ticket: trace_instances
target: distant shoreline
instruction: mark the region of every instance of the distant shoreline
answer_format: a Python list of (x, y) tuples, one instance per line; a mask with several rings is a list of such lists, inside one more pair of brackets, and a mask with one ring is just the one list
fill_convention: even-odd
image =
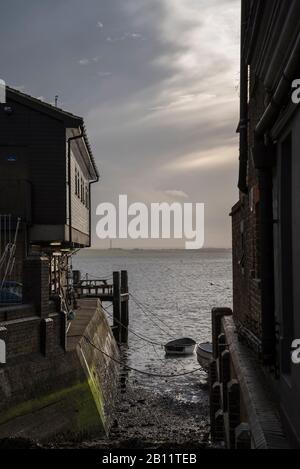
[(132, 253), (144, 253), (149, 252), (156, 253), (154, 252), (165, 253), (179, 252), (194, 253), (209, 253), (226, 252), (231, 253), (233, 249), (229, 248), (205, 248), (198, 250), (187, 250), (183, 248), (171, 248), (167, 249), (151, 248), (144, 249), (136, 248), (114, 248), (110, 249), (92, 248), (87, 248), (81, 250), (76, 256), (83, 256), (87, 254), (92, 253), (91, 254), (96, 252), (101, 253), (127, 253), (125, 252)]

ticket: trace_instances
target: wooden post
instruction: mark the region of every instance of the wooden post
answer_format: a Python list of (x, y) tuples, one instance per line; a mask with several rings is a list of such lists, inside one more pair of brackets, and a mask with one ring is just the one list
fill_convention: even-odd
[(232, 316), (232, 310), (228, 308), (214, 308), (212, 311), (212, 325), (213, 347), (213, 351), (214, 359), (215, 359), (219, 358), (218, 351), (219, 353), (218, 344), (218, 338), (222, 331), (222, 319), (227, 316)]
[(222, 401), (221, 392), (221, 385), (219, 382), (215, 382), (212, 387), (211, 392), (210, 400), (211, 420), (211, 433), (212, 441), (215, 442), (224, 441), (224, 416), (221, 407), (221, 399)]
[(121, 299), (120, 278), (120, 272), (114, 272), (113, 275), (113, 329), (114, 335), (117, 342), (118, 343), (120, 343), (120, 335), (121, 327), (120, 329), (121, 321)]
[(228, 403), (227, 400), (228, 395), (227, 390), (227, 386), (230, 381), (231, 377), (230, 358), (230, 353), (227, 349), (221, 354), (220, 361), (220, 375), (221, 373), (220, 379), (222, 384), (223, 406), (223, 412), (227, 412)]
[(251, 433), (249, 425), (246, 423), (241, 423), (235, 430), (235, 436), (236, 442), (235, 449), (241, 450), (247, 450), (251, 449)]
[(122, 322), (120, 338), (122, 344), (127, 344), (128, 342), (128, 336), (129, 314), (129, 297), (128, 292), (129, 294), (128, 285), (128, 272), (126, 271), (121, 271), (121, 295), (125, 295), (122, 297), (121, 308), (121, 324)]
[(228, 412), (229, 436), (228, 434), (229, 439), (228, 443), (229, 449), (235, 449), (236, 437), (235, 430), (241, 423), (240, 395), (240, 386), (237, 380), (233, 380), (228, 383), (227, 392), (228, 396), (227, 397)]
[(24, 303), (34, 304), (36, 310), (36, 314), (43, 318), (47, 318), (49, 315), (49, 273), (50, 267), (48, 258), (37, 255), (35, 255), (26, 258), (23, 263), (24, 280), (23, 283), (23, 299)]

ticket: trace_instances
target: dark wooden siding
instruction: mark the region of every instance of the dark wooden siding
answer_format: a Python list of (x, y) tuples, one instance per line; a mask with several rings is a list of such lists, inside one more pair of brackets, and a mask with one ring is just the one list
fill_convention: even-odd
[[(62, 122), (18, 103), (8, 102), (14, 112), (10, 115), (5, 114), (2, 107), (0, 114), (0, 144), (2, 156), (4, 160), (6, 153), (22, 151), (26, 156), (28, 171), (23, 170), (16, 175), (18, 179), (29, 179), (31, 184), (32, 206), (32, 224), (66, 224), (66, 155), (65, 126)], [(0, 171), (0, 180), (2, 176)]]

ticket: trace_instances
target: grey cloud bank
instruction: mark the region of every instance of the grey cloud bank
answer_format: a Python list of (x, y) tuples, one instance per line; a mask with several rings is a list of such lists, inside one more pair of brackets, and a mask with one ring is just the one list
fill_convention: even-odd
[[(2, 52), (0, 76), (13, 86), (23, 86), (25, 91), (50, 101), (59, 93), (61, 105), (85, 117), (96, 158), (102, 174), (101, 183), (94, 191), (94, 209), (100, 202), (116, 202), (119, 194), (127, 193), (130, 201), (147, 203), (177, 200), (181, 197), (192, 202), (203, 202), (206, 206), (205, 233), (206, 245), (212, 247), (230, 247), (230, 227), (229, 210), (238, 198), (236, 188), (238, 152), (235, 131), (238, 115), (239, 26), (239, 0), (233, 0), (109, 0), (86, 0), (64, 0), (48, 2), (12, 0), (3, 6), (0, 20)], [(181, 243), (137, 242), (132, 244), (120, 243), (120, 247), (181, 247)], [(95, 236), (95, 244), (102, 248), (108, 245), (98, 241)]]

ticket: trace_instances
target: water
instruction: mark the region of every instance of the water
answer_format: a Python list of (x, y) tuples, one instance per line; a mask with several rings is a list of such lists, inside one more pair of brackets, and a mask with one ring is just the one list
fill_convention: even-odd
[[(88, 273), (96, 278), (110, 278), (113, 271), (128, 270), (130, 292), (143, 306), (144, 311), (130, 298), (130, 328), (140, 335), (160, 344), (164, 344), (174, 338), (190, 337), (199, 342), (211, 341), (211, 308), (216, 307), (232, 307), (231, 251), (130, 251), (112, 250), (110, 251), (85, 251), (73, 259), (73, 268), (81, 270), (82, 274)], [(158, 345), (152, 345), (129, 333), (129, 347), (126, 353), (129, 366), (141, 370), (160, 375), (180, 374), (199, 368), (196, 356), (174, 359), (165, 357), (163, 348)], [(207, 377), (203, 370), (186, 376), (170, 379), (142, 375), (130, 370), (128, 374), (128, 381), (153, 392), (171, 396), (175, 399), (185, 402), (197, 402), (203, 400), (203, 387)], [(105, 306), (110, 313), (108, 317), (111, 323), (112, 307), (107, 304)]]

